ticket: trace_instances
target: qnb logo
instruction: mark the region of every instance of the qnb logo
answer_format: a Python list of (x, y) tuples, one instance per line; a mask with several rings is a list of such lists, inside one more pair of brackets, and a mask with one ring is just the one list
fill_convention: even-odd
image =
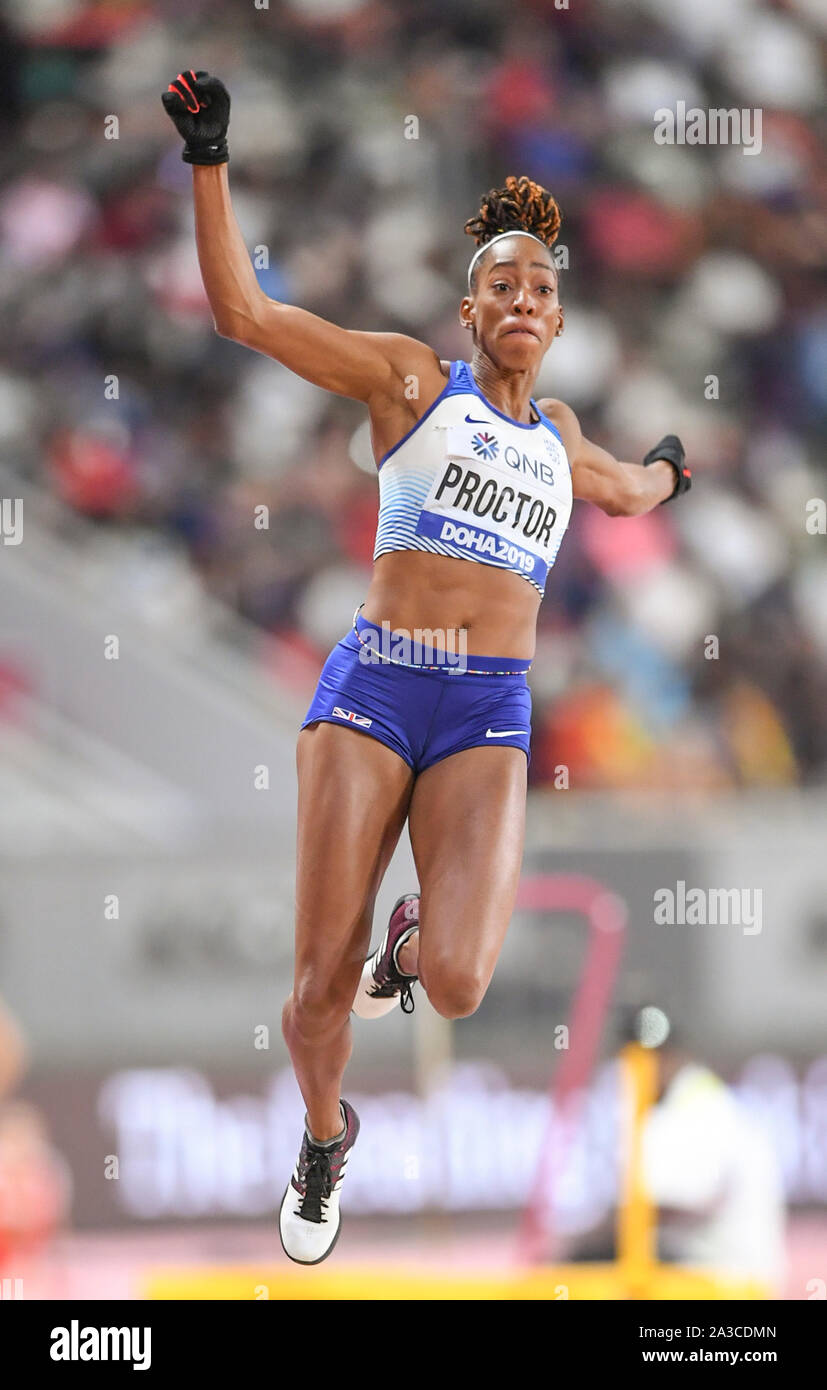
[(554, 472), (551, 464), (545, 460), (530, 456), (510, 444), (506, 449), (503, 456), (505, 463), (511, 468), (532, 476), (542, 483), (550, 486), (554, 486)]
[(494, 435), (486, 431), (480, 431), (471, 439), (472, 446), (476, 454), (485, 460), (491, 460), (495, 458), (499, 449), (498, 441)]
[(151, 1328), (82, 1326), (76, 1318), (67, 1326), (57, 1326), (51, 1330), (50, 1359), (57, 1361), (116, 1361), (131, 1362), (133, 1370), (148, 1370), (151, 1365)]

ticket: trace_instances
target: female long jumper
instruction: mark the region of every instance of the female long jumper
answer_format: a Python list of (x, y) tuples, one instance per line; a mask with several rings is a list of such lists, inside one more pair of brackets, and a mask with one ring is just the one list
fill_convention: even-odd
[[(559, 400), (531, 396), (541, 362), (565, 323), (551, 249), (561, 221), (550, 193), (522, 176), (487, 194), (465, 228), (477, 241), (458, 315), (470, 335), (470, 361), (444, 361), (427, 345), (403, 334), (349, 331), (261, 292), (233, 212), (227, 174), (230, 97), (220, 80), (205, 72), (180, 73), (162, 99), (186, 144), (182, 157), (193, 166), (197, 245), (203, 280), (219, 334), (273, 358), (317, 386), (366, 404), (381, 486), (374, 573), (352, 627), (329, 655), (297, 741), (298, 812), (295, 981), (283, 1012), (283, 1032), (306, 1107), (305, 1134), (280, 1210), (280, 1239), (290, 1259), (312, 1265), (328, 1256), (340, 1232), (340, 1190), (360, 1121), (340, 1090), (352, 1047), (350, 1015), (377, 1016), (399, 1002), (412, 1009), (412, 984), (418, 978), (435, 1010), (452, 1020), (475, 1012), (491, 979), (514, 906), (523, 851), (531, 698), (526, 677), (534, 654), (537, 612), (576, 497), (590, 501), (611, 515), (639, 515), (688, 490), (691, 480), (679, 439), (666, 435), (640, 465), (620, 461), (583, 437), (575, 413)], [(406, 819), (420, 886), (397, 903), (380, 946), (368, 957), (376, 896)]]

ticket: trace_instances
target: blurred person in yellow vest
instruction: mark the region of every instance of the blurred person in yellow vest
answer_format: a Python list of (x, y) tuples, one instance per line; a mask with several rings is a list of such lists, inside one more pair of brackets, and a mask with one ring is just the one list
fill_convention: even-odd
[(658, 1049), (659, 1071), (658, 1099), (644, 1127), (642, 1149), (644, 1182), (658, 1215), (658, 1256), (665, 1261), (706, 1267), (724, 1273), (762, 1281), (778, 1296), (785, 1278), (785, 1201), (780, 1163), (771, 1135), (738, 1098), (733, 1089), (672, 1036)]
[[(771, 1296), (781, 1296), (786, 1273), (785, 1225), (786, 1218), (782, 1171), (773, 1138), (727, 1083), (696, 1056), (662, 1010), (648, 1007), (626, 1016), (623, 1041), (634, 1040), (657, 1048), (657, 1100), (644, 1123), (641, 1150), (644, 1183), (654, 1208), (657, 1225), (657, 1256), (663, 1262), (697, 1267), (726, 1276), (756, 1280), (766, 1285)], [(578, 1242), (572, 1257), (579, 1260), (614, 1258), (616, 1213)]]

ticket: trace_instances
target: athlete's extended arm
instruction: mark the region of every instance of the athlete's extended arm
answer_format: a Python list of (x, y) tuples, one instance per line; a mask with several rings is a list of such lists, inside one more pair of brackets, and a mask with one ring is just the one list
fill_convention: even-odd
[(348, 331), (298, 307), (274, 301), (261, 290), (232, 207), (227, 174), (226, 132), (229, 119), (229, 96), (220, 80), (206, 73), (181, 74), (163, 97), (166, 110), (187, 142), (183, 157), (193, 165), (197, 248), (202, 276), (218, 334), (272, 357), (319, 387), (368, 403), (381, 398), (400, 395), (399, 382), (407, 376), (440, 371), (438, 356), (423, 344), (402, 334)]
[(563, 401), (545, 400), (539, 405), (560, 431), (571, 465), (574, 497), (592, 502), (611, 516), (632, 516), (644, 514), (659, 504), (689, 489), (692, 475), (683, 460), (683, 448), (675, 436), (668, 436), (648, 454), (643, 465), (618, 461), (606, 450), (584, 438), (575, 414)]
[(402, 377), (421, 372), (424, 357), (438, 370), (438, 356), (419, 342), (400, 334), (362, 332), (345, 329), (299, 307), (270, 299), (260, 288), (231, 205), (226, 165), (193, 168), (197, 245), (202, 277), (219, 334), (274, 358), (319, 387), (368, 403), (376, 396), (398, 394), (397, 383)]

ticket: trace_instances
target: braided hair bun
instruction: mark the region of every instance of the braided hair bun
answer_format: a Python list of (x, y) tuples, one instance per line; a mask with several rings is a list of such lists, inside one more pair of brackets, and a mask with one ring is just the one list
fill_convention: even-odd
[(561, 223), (560, 210), (555, 200), (547, 190), (527, 177), (509, 175), (503, 188), (490, 190), (482, 199), (479, 212), (476, 216), (468, 219), (464, 225), (465, 233), (474, 237), (478, 249), (497, 236), (507, 231), (529, 232), (550, 248), (557, 237)]

